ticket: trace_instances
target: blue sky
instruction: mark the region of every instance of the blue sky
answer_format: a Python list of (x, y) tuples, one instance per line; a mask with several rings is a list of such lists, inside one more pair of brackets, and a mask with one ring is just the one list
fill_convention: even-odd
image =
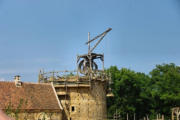
[(39, 70), (43, 68), (45, 71), (58, 70), (72, 70), (76, 69), (76, 55), (86, 53), (88, 47), (84, 44), (87, 40), (88, 31), (91, 33), (91, 37), (95, 36), (110, 27), (113, 29), (107, 35), (94, 52), (105, 54), (105, 67), (107, 68), (112, 65), (116, 65), (120, 68), (125, 67), (139, 72), (143, 72), (147, 73), (153, 69), (156, 64), (169, 63), (173, 62), (177, 65), (180, 65), (180, 15), (180, 0), (50, 0), (18, 0), (14, 1), (10, 0), (0, 0), (0, 80), (12, 80), (14, 75), (21, 75), (23, 81), (31, 81), (36, 82)]

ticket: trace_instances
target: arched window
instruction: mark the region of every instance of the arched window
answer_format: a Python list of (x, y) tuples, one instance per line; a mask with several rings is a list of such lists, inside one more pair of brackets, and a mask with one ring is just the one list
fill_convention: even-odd
[(11, 118), (15, 118), (15, 114), (13, 113), (11, 113), (7, 115)]
[(38, 119), (36, 120), (50, 120), (50, 116), (49, 118), (48, 114), (45, 113), (41, 113), (38, 115)]

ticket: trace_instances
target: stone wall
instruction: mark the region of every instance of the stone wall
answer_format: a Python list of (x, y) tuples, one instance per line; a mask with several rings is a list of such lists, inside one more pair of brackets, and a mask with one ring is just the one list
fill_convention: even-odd
[(62, 113), (60, 112), (21, 112), (16, 115), (15, 113), (8, 114), (10, 115), (7, 116), (11, 116), (9, 117), (14, 118), (14, 120), (62, 120)]
[[(106, 103), (106, 92), (105, 83), (101, 81), (93, 81), (91, 87), (70, 87), (67, 89), (67, 93), (68, 97), (66, 97), (66, 98), (62, 96), (59, 98), (63, 106), (67, 106), (66, 108), (68, 109), (69, 113), (69, 120), (104, 120), (107, 118)], [(64, 91), (64, 88), (60, 88), (62, 89), (58, 89), (57, 92), (60, 91)]]

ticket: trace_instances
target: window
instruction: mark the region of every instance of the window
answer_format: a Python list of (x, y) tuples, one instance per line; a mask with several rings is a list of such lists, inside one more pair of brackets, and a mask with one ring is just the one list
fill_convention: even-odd
[(73, 112), (75, 111), (75, 107), (73, 105), (71, 108), (72, 113)]
[(50, 117), (45, 113), (40, 113), (38, 116), (38, 120), (50, 120)]

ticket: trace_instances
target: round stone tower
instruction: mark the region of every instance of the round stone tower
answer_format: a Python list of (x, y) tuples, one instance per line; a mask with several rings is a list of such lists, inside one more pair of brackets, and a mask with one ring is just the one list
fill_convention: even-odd
[[(42, 71), (40, 71), (39, 78), (39, 82), (50, 83), (52, 83), (55, 89), (60, 102), (62, 105), (64, 110), (62, 111), (64, 112), (63, 116), (63, 120), (103, 120), (107, 119), (106, 98), (107, 90), (108, 92), (109, 80), (110, 80), (107, 74), (105, 73), (104, 68), (104, 54), (101, 54), (93, 53), (93, 51), (100, 42), (104, 37), (111, 29), (111, 27), (104, 32), (90, 40), (90, 35), (88, 32), (88, 42), (85, 43), (88, 44), (88, 53), (83, 55), (77, 56), (77, 65), (78, 67), (76, 71), (62, 71), (54, 72), (56, 71), (46, 73)], [(99, 38), (99, 40), (91, 49), (90, 44), (90, 43)], [(100, 71), (96, 62), (97, 60), (101, 60), (99, 61), (102, 62), (101, 68), (102, 68)]]
[[(60, 102), (62, 104), (64, 113), (63, 120), (102, 120), (106, 119), (107, 115), (106, 104), (106, 97), (109, 80), (107, 76), (105, 76), (102, 72), (98, 74), (101, 76), (95, 76), (90, 79), (88, 76), (68, 75), (61, 75), (63, 76), (55, 75), (59, 73), (60, 72), (52, 72), (48, 73), (40, 73), (39, 82), (52, 83), (55, 89)], [(48, 74), (52, 74), (50, 76), (50, 78)]]

